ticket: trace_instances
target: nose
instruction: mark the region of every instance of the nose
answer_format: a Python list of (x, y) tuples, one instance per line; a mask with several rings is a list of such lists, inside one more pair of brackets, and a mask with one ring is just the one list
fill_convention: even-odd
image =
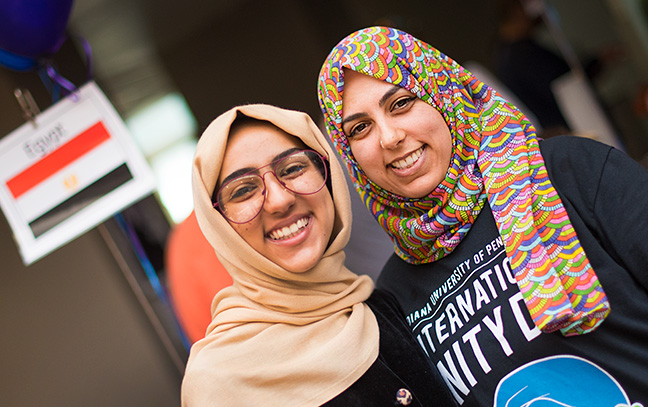
[(388, 150), (394, 149), (403, 141), (406, 136), (405, 131), (397, 127), (384, 123), (380, 127), (379, 141), (381, 148)]
[[(265, 193), (265, 201), (263, 206), (263, 210), (269, 213), (282, 213), (288, 210), (295, 202), (295, 194), (283, 186), (272, 172), (268, 171), (263, 176), (266, 190)], [(269, 173), (273, 176), (266, 177)]]

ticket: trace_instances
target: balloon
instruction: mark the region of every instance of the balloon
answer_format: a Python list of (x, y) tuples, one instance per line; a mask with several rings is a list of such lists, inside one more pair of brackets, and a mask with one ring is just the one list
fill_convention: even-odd
[(37, 60), (28, 57), (24, 57), (4, 50), (0, 48), (0, 64), (8, 68), (19, 71), (26, 71), (34, 69), (38, 64)]
[(55, 54), (65, 40), (65, 31), (72, 8), (73, 0), (0, 0), (0, 52), (0, 62), (13, 69), (23, 69), (30, 64), (35, 65), (37, 59)]

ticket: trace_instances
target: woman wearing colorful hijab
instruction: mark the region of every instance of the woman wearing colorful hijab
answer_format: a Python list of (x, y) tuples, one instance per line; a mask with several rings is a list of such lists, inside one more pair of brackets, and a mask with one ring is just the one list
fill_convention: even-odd
[[(587, 139), (566, 136), (539, 142), (532, 124), (514, 105), (439, 50), (401, 30), (384, 27), (369, 27), (348, 35), (332, 50), (323, 65), (318, 82), (319, 99), (327, 130), (367, 207), (394, 242), (395, 252), (382, 270), (377, 286), (394, 293), (418, 342), (437, 367), (456, 400), (464, 405), (497, 405), (499, 387), (518, 370), (530, 369), (546, 359), (561, 361), (541, 366), (563, 366), (540, 375), (515, 375), (531, 382), (513, 381), (517, 388), (548, 388), (540, 382), (573, 381), (574, 386), (596, 387), (599, 377), (613, 377), (628, 396), (619, 405), (640, 402), (648, 406), (648, 232), (648, 173), (618, 150)], [(589, 362), (605, 373), (601, 376), (586, 375), (572, 362), (578, 358)]]
[(193, 171), (193, 188), (196, 217), (202, 231), (233, 280), (233, 285), (220, 291), (213, 300), (212, 320), (205, 337), (192, 347), (182, 387), (182, 404), (187, 407), (206, 406), (395, 406), (451, 406), (456, 404), (436, 371), (412, 337), (393, 298), (381, 292), (373, 293), (373, 281), (367, 276), (357, 276), (344, 266), (344, 247), (348, 241), (351, 223), (350, 202), (343, 171), (321, 132), (306, 114), (265, 105), (246, 105), (234, 108), (215, 119), (202, 135), (196, 150)]

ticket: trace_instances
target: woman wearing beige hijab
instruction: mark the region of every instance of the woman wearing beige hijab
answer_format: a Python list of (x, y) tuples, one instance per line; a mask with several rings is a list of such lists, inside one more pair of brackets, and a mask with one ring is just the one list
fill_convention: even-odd
[(212, 320), (205, 337), (192, 347), (182, 388), (182, 406), (332, 406), (455, 405), (437, 373), (414, 341), (391, 297), (384, 293), (373, 291), (373, 284), (369, 276), (358, 276), (344, 266), (344, 248), (349, 238), (351, 219), (349, 196), (342, 170), (318, 128), (306, 114), (265, 105), (247, 105), (231, 109), (212, 122), (199, 141), (193, 166), (193, 186), (196, 215), (202, 231), (234, 281), (233, 285), (219, 292), (212, 303)]

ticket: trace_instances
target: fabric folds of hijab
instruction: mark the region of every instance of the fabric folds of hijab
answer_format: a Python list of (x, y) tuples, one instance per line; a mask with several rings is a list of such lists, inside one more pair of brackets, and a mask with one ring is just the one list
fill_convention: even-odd
[[(318, 406), (331, 399), (355, 382), (375, 361), (378, 354), (378, 326), (374, 315), (364, 302), (374, 289), (369, 276), (358, 276), (344, 267), (344, 248), (349, 238), (351, 222), (350, 201), (343, 171), (322, 133), (305, 113), (286, 110), (267, 105), (246, 105), (234, 108), (215, 119), (206, 129), (198, 143), (193, 166), (193, 190), (196, 215), (201, 229), (234, 281), (234, 285), (219, 292), (214, 299), (212, 307), (213, 320), (208, 328), (206, 337), (192, 347), (183, 383), (182, 396), (184, 406), (282, 406), (289, 405)], [(238, 114), (270, 122), (328, 158), (336, 219), (331, 241), (320, 262), (312, 269), (302, 273), (290, 273), (251, 248), (212, 206), (211, 199), (220, 171), (230, 126)]]
[[(450, 253), (461, 241), (486, 203), (490, 204), (518, 284), (534, 322), (544, 332), (560, 331), (565, 335), (585, 333), (595, 329), (610, 312), (607, 298), (580, 244), (559, 196), (549, 180), (534, 128), (525, 116), (498, 93), (450, 58), (428, 44), (400, 30), (386, 27), (370, 27), (350, 34), (333, 49), (323, 64), (318, 81), (318, 96), (328, 132), (348, 168), (356, 188), (369, 210), (394, 241), (396, 253), (405, 261), (415, 264), (433, 262)], [(357, 163), (341, 127), (344, 80), (344, 69), (349, 69), (407, 89), (437, 109), (443, 116), (452, 134), (454, 150), (450, 166), (442, 183), (424, 199), (410, 199), (388, 192), (371, 181)]]

